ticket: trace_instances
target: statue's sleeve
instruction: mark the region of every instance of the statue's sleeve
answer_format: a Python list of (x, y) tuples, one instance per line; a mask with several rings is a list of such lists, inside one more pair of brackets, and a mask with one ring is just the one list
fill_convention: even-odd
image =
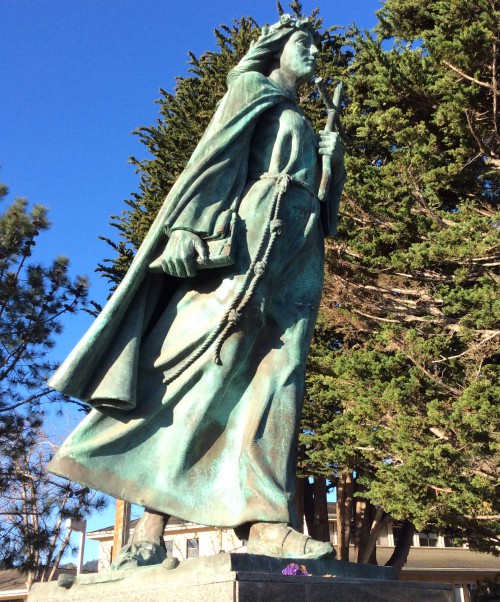
[[(165, 233), (175, 228), (188, 229), (208, 236), (216, 226), (218, 216), (238, 198), (245, 183), (251, 134), (260, 114), (283, 98), (283, 93), (268, 83), (268, 79), (258, 73), (250, 73), (240, 77), (238, 87), (230, 88), (183, 173), (173, 186), (121, 283), (92, 325), (49, 381), (50, 387), (80, 399), (89, 400), (89, 391), (94, 391), (105, 358), (119, 362), (124, 353), (135, 356), (140, 344), (143, 314), (139, 300), (147, 288), (147, 282), (155, 275), (149, 274), (149, 266), (165, 243)], [(135, 402), (133, 393), (134, 385), (132, 379), (124, 392), (106, 393), (111, 399), (108, 404), (117, 407), (132, 407)], [(130, 367), (134, 361), (128, 357), (127, 362)]]
[(333, 236), (337, 233), (338, 225), (338, 215), (341, 196), (346, 179), (346, 171), (342, 160), (342, 163), (332, 175), (332, 179), (328, 193), (325, 199), (321, 204), (321, 220), (324, 236)]

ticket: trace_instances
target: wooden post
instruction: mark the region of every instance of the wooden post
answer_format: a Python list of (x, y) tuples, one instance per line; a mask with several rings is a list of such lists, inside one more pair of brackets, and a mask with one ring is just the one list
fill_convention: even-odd
[(126, 544), (129, 536), (131, 505), (130, 503), (122, 500), (116, 499), (115, 519), (112, 556), (112, 562), (116, 559), (117, 555), (122, 547)]

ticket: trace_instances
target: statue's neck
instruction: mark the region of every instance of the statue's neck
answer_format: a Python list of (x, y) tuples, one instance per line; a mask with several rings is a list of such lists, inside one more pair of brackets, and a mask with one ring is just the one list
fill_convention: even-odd
[(271, 81), (285, 92), (290, 98), (295, 99), (299, 83), (295, 77), (285, 72), (281, 68), (277, 68), (272, 71), (268, 77), (270, 81)]

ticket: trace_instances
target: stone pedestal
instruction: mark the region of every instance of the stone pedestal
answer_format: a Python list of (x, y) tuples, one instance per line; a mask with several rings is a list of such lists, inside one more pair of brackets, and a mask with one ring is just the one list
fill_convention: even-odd
[(35, 584), (29, 594), (28, 602), (107, 602), (113, 600), (128, 602), (326, 602), (452, 602), (454, 597), (451, 586), (396, 581), (390, 568), (354, 564), (332, 560), (312, 561), (295, 561), (306, 566), (311, 576), (281, 575), (283, 568), (294, 561), (290, 559), (284, 560), (261, 556), (237, 554), (220, 554), (216, 556), (187, 560), (171, 571), (163, 566), (145, 567), (114, 572), (83, 575), (70, 580), (66, 574), (60, 581), (46, 584)]

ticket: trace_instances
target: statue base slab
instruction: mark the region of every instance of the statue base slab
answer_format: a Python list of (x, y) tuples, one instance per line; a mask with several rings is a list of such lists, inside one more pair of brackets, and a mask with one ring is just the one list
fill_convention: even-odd
[[(334, 600), (338, 602), (394, 602), (454, 602), (452, 587), (447, 585), (404, 582), (396, 580), (391, 568), (355, 564), (332, 560), (302, 560), (282, 559), (246, 554), (219, 554), (215, 556), (186, 560), (175, 569), (169, 570), (162, 565), (115, 571), (81, 575), (75, 578), (64, 575), (56, 582), (35, 584), (29, 593), (28, 602), (107, 602), (112, 599), (127, 602), (230, 602), (288, 602), (292, 600), (323, 602)], [(292, 562), (306, 566), (310, 576), (284, 575), (280, 572)]]

